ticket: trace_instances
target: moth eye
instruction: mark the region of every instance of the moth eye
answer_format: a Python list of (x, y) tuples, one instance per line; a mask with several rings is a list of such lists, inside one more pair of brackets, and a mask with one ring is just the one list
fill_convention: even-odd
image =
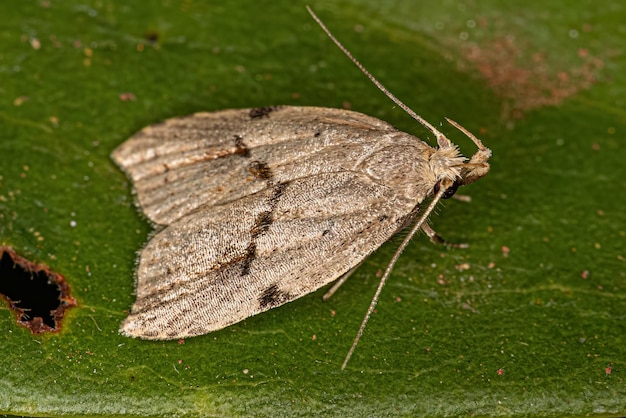
[(450, 198), (455, 194), (457, 190), (460, 185), (459, 181), (455, 181), (450, 187), (446, 189), (442, 196), (442, 199), (446, 199)]
[[(460, 183), (457, 179), (451, 186), (446, 189), (442, 196), (442, 199), (447, 199), (451, 197), (455, 194), (457, 190), (460, 185)], [(438, 180), (434, 186), (433, 189), (433, 195), (435, 195), (439, 192), (441, 180)]]
[(433, 192), (432, 193), (433, 196), (437, 194), (439, 192), (440, 188), (440, 184), (441, 180), (438, 180), (435, 184), (433, 188)]

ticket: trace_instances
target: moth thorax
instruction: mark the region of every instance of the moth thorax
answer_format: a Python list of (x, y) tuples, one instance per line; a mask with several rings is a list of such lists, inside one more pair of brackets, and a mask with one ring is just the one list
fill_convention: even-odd
[(411, 202), (418, 203), (424, 199), (432, 187), (432, 180), (426, 177), (431, 177), (431, 172), (428, 165), (429, 154), (433, 149), (409, 145), (401, 146), (390, 146), (377, 150), (361, 162), (360, 169), (377, 183), (393, 190), (396, 198), (405, 199)]
[(463, 156), (462, 156), (456, 146), (449, 147), (443, 147), (435, 150), (431, 155), (428, 162), (428, 167), (436, 182), (447, 178), (453, 182), (461, 177), (461, 166), (467, 159)]

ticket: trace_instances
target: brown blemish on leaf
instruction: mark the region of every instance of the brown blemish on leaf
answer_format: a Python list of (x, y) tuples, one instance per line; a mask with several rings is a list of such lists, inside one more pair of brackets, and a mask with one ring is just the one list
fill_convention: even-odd
[(70, 294), (70, 288), (63, 276), (50, 270), (48, 266), (41, 264), (36, 264), (20, 256), (11, 248), (7, 246), (0, 246), (0, 297), (7, 301), (10, 308), (16, 315), (19, 324), (28, 328), (34, 334), (46, 332), (58, 332), (61, 328), (61, 323), (66, 309), (77, 305), (76, 301)]
[(506, 119), (520, 119), (526, 111), (546, 106), (555, 106), (582, 90), (590, 88), (597, 80), (597, 75), (604, 65), (603, 59), (591, 55), (587, 49), (571, 50), (564, 53), (570, 55), (568, 64), (555, 62), (554, 58), (544, 51), (536, 49), (531, 45), (518, 41), (514, 36), (506, 36), (491, 40), (485, 40), (461, 46), (461, 52), (465, 61), (477, 69), (488, 85), (499, 96), (505, 99), (501, 115)]

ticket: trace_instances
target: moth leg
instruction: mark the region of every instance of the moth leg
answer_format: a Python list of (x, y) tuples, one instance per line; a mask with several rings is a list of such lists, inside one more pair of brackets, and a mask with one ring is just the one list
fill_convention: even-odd
[(339, 288), (361, 265), (363, 263), (360, 263), (354, 267), (347, 272), (342, 275), (334, 284), (323, 296), (323, 301), (327, 301)]
[(421, 227), (421, 228), (434, 244), (441, 244), (445, 245), (449, 247), (458, 248), (467, 248), (470, 246), (466, 243), (455, 243), (449, 242), (444, 239), (440, 236), (428, 225), (425, 222)]

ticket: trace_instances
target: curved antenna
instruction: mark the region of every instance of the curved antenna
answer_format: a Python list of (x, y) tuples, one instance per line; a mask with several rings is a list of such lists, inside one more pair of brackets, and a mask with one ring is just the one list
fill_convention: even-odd
[(451, 119), (446, 117), (446, 121), (460, 131), (474, 142), (477, 147), (482, 151), (488, 151), (488, 148), (484, 146), (480, 139), (478, 138), (465, 128), (458, 123)]
[(327, 35), (337, 46), (382, 92), (408, 114), (434, 134), (440, 146), (452, 146), (448, 138), (431, 124), (417, 114), (394, 95), (381, 83), (355, 58), (353, 56), (347, 48), (343, 46), (318, 17), (307, 4), (307, 10), (313, 18)]

